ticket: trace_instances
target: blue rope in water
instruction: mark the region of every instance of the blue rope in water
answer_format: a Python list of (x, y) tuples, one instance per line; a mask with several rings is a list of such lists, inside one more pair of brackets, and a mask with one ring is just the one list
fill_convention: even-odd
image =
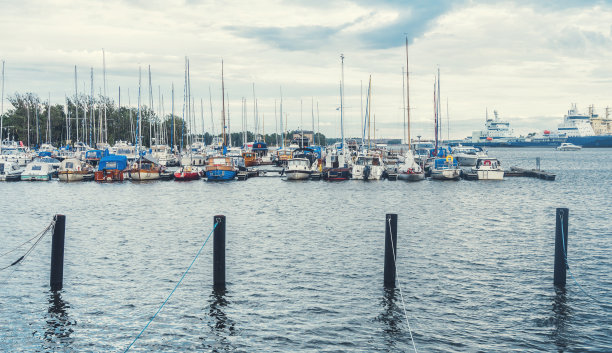
[(147, 328), (152, 322), (168, 301), (180, 284), (198, 257), (204, 247), (218, 225), (218, 221), (214, 226), (210, 233), (201, 247), (195, 256), (191, 263), (178, 282), (172, 291), (157, 311), (146, 325), (142, 330), (125, 350), (124, 353), (128, 352), (129, 350), (144, 332)]
[(561, 224), (562, 246), (566, 267), (572, 278), (581, 291), (588, 297), (595, 301), (596, 302), (601, 303), (595, 298), (586, 292), (583, 288), (577, 281), (570, 269), (567, 257), (565, 241), (565, 237), (563, 229), (563, 216), (561, 213), (560, 218)]

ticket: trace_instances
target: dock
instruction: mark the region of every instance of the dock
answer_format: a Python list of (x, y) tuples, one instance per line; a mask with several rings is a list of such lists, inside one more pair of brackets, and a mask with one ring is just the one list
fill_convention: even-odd
[[(538, 178), (538, 179), (554, 181), (557, 175), (536, 169), (529, 170), (516, 167), (511, 167), (510, 170), (504, 171), (504, 178), (509, 177), (525, 177)], [(461, 177), (466, 180), (478, 180), (477, 173), (463, 170)]]

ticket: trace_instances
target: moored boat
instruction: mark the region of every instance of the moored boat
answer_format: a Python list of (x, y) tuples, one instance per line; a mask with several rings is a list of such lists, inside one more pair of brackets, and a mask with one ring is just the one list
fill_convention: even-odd
[(165, 169), (162, 165), (158, 163), (156, 159), (149, 155), (145, 155), (137, 159), (132, 165), (129, 171), (129, 175), (132, 180), (141, 181), (152, 180), (156, 180), (160, 179), (160, 175)]
[(68, 182), (73, 181), (82, 181), (87, 176), (93, 174), (93, 169), (90, 165), (75, 158), (69, 158), (62, 161), (59, 168), (58, 175), (59, 180)]
[(499, 160), (495, 158), (485, 157), (487, 158), (478, 158), (476, 165), (472, 170), (475, 174), (476, 172), (478, 180), (503, 180), (504, 175), (504, 171)]
[(95, 171), (94, 176), (94, 180), (100, 182), (105, 182), (122, 181), (128, 178), (128, 166), (127, 157), (123, 155), (107, 155), (109, 156), (102, 157), (99, 162), (97, 171)]
[(19, 181), (21, 176), (22, 172), (17, 162), (0, 161), (0, 181)]
[(436, 158), (432, 167), (430, 173), (432, 179), (443, 180), (459, 180), (461, 176), (461, 170), (458, 165), (457, 161), (450, 155), (449, 155), (444, 158)]
[(423, 168), (415, 161), (414, 156), (410, 150), (403, 156), (403, 162), (400, 163), (397, 170), (398, 179), (408, 181), (419, 181), (425, 179), (425, 174)]
[(40, 161), (33, 161), (27, 165), (24, 171), (21, 175), (21, 181), (47, 181), (51, 180), (53, 172), (53, 168), (51, 164)]
[(208, 158), (208, 163), (206, 167), (206, 177), (208, 181), (220, 181), (233, 180), (236, 176), (237, 170), (232, 163), (231, 158), (224, 156), (217, 156)]
[(203, 174), (203, 171), (199, 168), (195, 166), (193, 166), (188, 165), (182, 167), (174, 173), (174, 178), (176, 181), (180, 181), (197, 180), (201, 178)]

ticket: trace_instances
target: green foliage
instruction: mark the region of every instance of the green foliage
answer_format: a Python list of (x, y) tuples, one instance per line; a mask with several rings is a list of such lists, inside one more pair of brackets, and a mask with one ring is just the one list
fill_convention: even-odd
[[(161, 117), (145, 105), (140, 107), (140, 121), (138, 121), (138, 108), (133, 107), (117, 106), (109, 97), (81, 95), (66, 98), (65, 104), (56, 104), (49, 108), (47, 103), (34, 93), (16, 94), (7, 97), (12, 106), (3, 114), (3, 137), (22, 142), (26, 145), (34, 147), (44, 143), (50, 143), (57, 147), (82, 140), (92, 147), (102, 142), (107, 142), (112, 145), (117, 141), (127, 141), (135, 144), (137, 133), (140, 129), (140, 143), (145, 146), (150, 146), (152, 142), (170, 144), (180, 147), (195, 141), (204, 141), (207, 145), (212, 143), (214, 136), (208, 133), (190, 135), (188, 128), (183, 119), (175, 115), (173, 120), (171, 114)], [(234, 132), (226, 138), (231, 146), (243, 146), (243, 132)], [(263, 138), (268, 146), (281, 145), (281, 137), (276, 134), (266, 134)], [(314, 142), (325, 144), (325, 136), (317, 134)], [(252, 132), (247, 132), (247, 142), (256, 140)], [(50, 110), (50, 129), (47, 129)]]

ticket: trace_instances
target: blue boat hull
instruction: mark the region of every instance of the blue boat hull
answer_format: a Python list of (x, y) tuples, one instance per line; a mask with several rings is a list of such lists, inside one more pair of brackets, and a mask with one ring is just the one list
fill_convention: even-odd
[(235, 171), (219, 170), (214, 170), (212, 171), (208, 171), (206, 172), (206, 176), (208, 181), (220, 181), (233, 180), (236, 176), (237, 172)]
[(566, 142), (572, 143), (576, 145), (588, 148), (592, 148), (599, 147), (599, 148), (612, 147), (612, 135), (598, 135), (594, 136), (582, 136), (568, 137)]

